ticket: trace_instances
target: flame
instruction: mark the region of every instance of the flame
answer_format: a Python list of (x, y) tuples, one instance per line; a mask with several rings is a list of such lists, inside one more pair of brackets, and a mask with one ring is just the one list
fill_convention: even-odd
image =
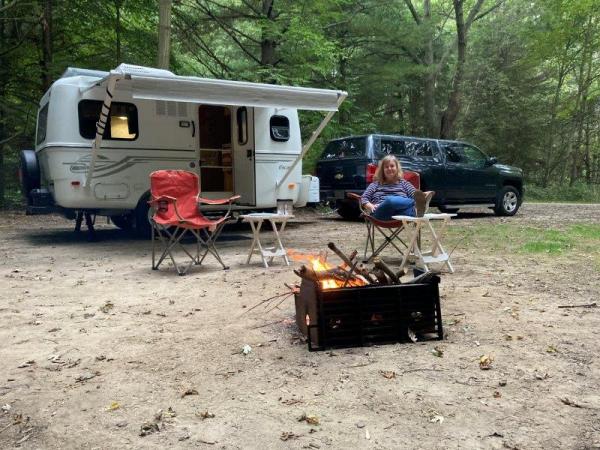
[[(317, 272), (328, 270), (335, 267), (318, 258), (313, 258), (309, 260), (311, 264), (314, 271)], [(344, 286), (344, 282), (338, 279), (334, 278), (327, 279), (321, 280), (321, 285), (322, 289), (333, 289), (340, 288)], [(367, 284), (364, 281), (358, 278), (350, 279), (346, 284), (346, 286), (362, 286)]]
[[(293, 249), (287, 249), (287, 256), (294, 261), (299, 261), (308, 262), (310, 266), (315, 272), (319, 272), (335, 268), (337, 267), (326, 262), (327, 258), (327, 252), (324, 251), (317, 254), (313, 253), (303, 253)], [(344, 281), (332, 277), (332, 278), (320, 280), (322, 289), (334, 289), (344, 287)], [(363, 286), (367, 284), (364, 280), (355, 277), (346, 283), (346, 286), (356, 287), (354, 286)]]

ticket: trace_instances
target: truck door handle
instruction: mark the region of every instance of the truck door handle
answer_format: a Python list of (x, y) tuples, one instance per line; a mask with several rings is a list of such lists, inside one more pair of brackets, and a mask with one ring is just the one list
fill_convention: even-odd
[(251, 149), (250, 149), (246, 150), (246, 152), (247, 158), (251, 159), (253, 155), (253, 150)]
[(191, 122), (192, 128), (192, 137), (195, 137), (195, 121), (192, 120)]

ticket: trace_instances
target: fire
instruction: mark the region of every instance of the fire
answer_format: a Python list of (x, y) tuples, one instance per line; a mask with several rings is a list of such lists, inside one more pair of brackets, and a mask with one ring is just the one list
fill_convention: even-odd
[(348, 287), (363, 286), (368, 284), (367, 282), (359, 277), (354, 272), (349, 281), (345, 283), (345, 275), (350, 270), (347, 266), (343, 269), (327, 263), (327, 252), (319, 252), (319, 254), (303, 253), (292, 249), (288, 249), (287, 254), (289, 258), (295, 261), (305, 261), (309, 263), (310, 267), (316, 273), (327, 271), (337, 271), (339, 275), (327, 277), (328, 278), (319, 277), (322, 289), (333, 289), (340, 288), (344, 286)]
[[(344, 285), (349, 286), (363, 286), (367, 284), (367, 283), (359, 278), (354, 277), (345, 284), (343, 280), (338, 279), (334, 277), (320, 280), (322, 289), (334, 289), (343, 287)], [(336, 268), (319, 258), (312, 258), (308, 260), (311, 264), (313, 269), (316, 273)]]

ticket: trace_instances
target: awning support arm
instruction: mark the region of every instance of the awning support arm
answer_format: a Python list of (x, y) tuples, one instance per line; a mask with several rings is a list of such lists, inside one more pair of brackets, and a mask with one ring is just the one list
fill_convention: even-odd
[(117, 81), (123, 77), (120, 75), (111, 74), (108, 78), (105, 97), (98, 122), (96, 124), (96, 133), (94, 142), (91, 151), (91, 159), (88, 168), (85, 185), (86, 188), (90, 188), (90, 184), (93, 177), (97, 155), (101, 145), (104, 131), (109, 117), (110, 107), (112, 102), (113, 96)]
[(314, 143), (333, 116), (344, 100), (348, 94), (339, 94), (336, 110), (329, 112), (321, 122), (317, 128), (303, 147), (301, 152), (280, 180), (276, 184), (277, 188), (281, 186), (289, 176), (292, 172), (296, 166), (303, 158), (308, 151)]

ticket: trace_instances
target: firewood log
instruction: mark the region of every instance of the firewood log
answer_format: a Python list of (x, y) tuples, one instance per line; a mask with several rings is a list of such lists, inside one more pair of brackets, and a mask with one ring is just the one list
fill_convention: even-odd
[(390, 279), (393, 283), (399, 284), (400, 282), (399, 278), (396, 275), (391, 269), (381, 258), (377, 257), (373, 259), (374, 263), (374, 266), (377, 268), (382, 270)]

